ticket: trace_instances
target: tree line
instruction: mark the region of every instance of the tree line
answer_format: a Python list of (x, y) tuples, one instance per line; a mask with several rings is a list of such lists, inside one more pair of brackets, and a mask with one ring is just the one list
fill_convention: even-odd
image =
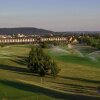
[(100, 36), (96, 37), (98, 36), (90, 36), (92, 37), (88, 36), (84, 36), (80, 38), (80, 42), (82, 43), (86, 43), (86, 44), (96, 48), (100, 49)]

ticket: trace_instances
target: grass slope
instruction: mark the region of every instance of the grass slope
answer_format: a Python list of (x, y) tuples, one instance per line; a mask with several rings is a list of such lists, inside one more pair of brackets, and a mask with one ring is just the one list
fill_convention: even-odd
[[(30, 45), (11, 45), (1, 48), (0, 49), (0, 100), (57, 100), (61, 99), (64, 100), (99, 100), (100, 98), (100, 93), (98, 92), (98, 88), (100, 85), (100, 61), (97, 62), (93, 62), (93, 61), (86, 57), (81, 57), (76, 55), (70, 54), (66, 54), (65, 52), (59, 53), (61, 52), (56, 52), (51, 49), (45, 49), (44, 51), (50, 55), (57, 63), (60, 68), (61, 68), (61, 72), (60, 72), (58, 77), (56, 78), (50, 77), (52, 76), (47, 76), (41, 80), (41, 77), (38, 76), (33, 74), (28, 71), (26, 66), (25, 57), (27, 57), (30, 50)], [(28, 82), (27, 84), (17, 80), (23, 80)], [(49, 89), (44, 88), (46, 87), (49, 87)]]

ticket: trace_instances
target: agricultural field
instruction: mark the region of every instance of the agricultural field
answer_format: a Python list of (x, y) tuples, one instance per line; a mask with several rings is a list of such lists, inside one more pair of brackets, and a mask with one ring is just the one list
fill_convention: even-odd
[(27, 68), (27, 63), (25, 60), (26, 57), (28, 57), (29, 52), (32, 45), (28, 44), (26, 45), (7, 45), (3, 47), (0, 47), (0, 100), (100, 100), (100, 51), (92, 47), (84, 45), (74, 45), (70, 48), (69, 49), (67, 45), (55, 46), (51, 47), (53, 48), (48, 48), (44, 49), (44, 52), (50, 56), (56, 62), (58, 66), (61, 70), (58, 76), (56, 77), (51, 76), (47, 75), (47, 76), (42, 78), (36, 74), (30, 73), (28, 69)]

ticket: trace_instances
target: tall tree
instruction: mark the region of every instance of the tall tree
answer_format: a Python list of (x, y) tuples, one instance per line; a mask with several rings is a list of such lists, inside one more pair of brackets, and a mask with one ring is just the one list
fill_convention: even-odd
[(32, 47), (32, 48), (29, 54), (28, 61), (28, 68), (31, 72), (39, 74), (41, 76), (45, 76), (47, 74), (53, 74), (51, 75), (56, 76), (59, 72), (60, 70), (57, 65), (49, 56), (44, 53), (41, 47)]

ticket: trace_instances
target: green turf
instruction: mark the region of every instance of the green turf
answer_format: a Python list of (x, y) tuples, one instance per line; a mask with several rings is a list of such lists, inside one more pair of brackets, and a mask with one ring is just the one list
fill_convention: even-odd
[(54, 95), (52, 94), (48, 94), (50, 93), (45, 91), (47, 90), (43, 89), (42, 89), (33, 85), (30, 85), (14, 81), (6, 80), (0, 80), (0, 100), (52, 100), (56, 100), (56, 98), (54, 99)]
[[(76, 100), (78, 100), (78, 98), (85, 100), (94, 100), (98, 99), (93, 97), (98, 97), (100, 94), (98, 91), (98, 87), (100, 86), (100, 61), (98, 58), (98, 62), (95, 62), (90, 59), (87, 57), (81, 57), (75, 54), (67, 54), (64, 52), (62, 53), (54, 51), (51, 49), (44, 49), (45, 53), (49, 54), (57, 63), (57, 65), (61, 68), (61, 72), (60, 72), (58, 77), (56, 78), (51, 77), (53, 76), (46, 76), (46, 77), (42, 79), (42, 84), (41, 81), (41, 77), (38, 76), (31, 73), (27, 70), (25, 59), (28, 55), (30, 50), (30, 45), (11, 45), (4, 47), (0, 47), (0, 100), (57, 100), (61, 99), (68, 100), (74, 100), (76, 97)], [(23, 80), (29, 82), (28, 84), (22, 82), (19, 80)], [(47, 87), (54, 90), (45, 89), (45, 87)], [(63, 48), (66, 49), (67, 49), (65, 45)], [(66, 94), (66, 95), (64, 94), (65, 92)], [(64, 93), (59, 93), (62, 92)]]

